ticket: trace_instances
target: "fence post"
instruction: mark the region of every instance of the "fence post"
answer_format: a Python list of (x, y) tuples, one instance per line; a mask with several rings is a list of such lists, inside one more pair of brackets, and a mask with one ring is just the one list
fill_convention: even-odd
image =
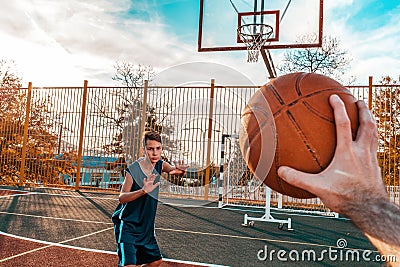
[(81, 165), (83, 149), (83, 143), (84, 131), (86, 114), (87, 98), (87, 93), (88, 81), (84, 79), (84, 86), (82, 104), (81, 118), (80, 129), (79, 143), (78, 148), (77, 165), (76, 186), (77, 191), (81, 182), (81, 174), (80, 169), (81, 171)]
[(138, 159), (140, 156), (140, 151), (143, 144), (142, 143), (143, 136), (145, 131), (146, 116), (147, 104), (148, 83), (148, 80), (145, 80), (144, 83), (143, 103), (142, 109), (141, 122), (139, 136), (137, 153), (136, 158)]
[(213, 128), (212, 130), (213, 124), (213, 106), (214, 98), (215, 80), (211, 78), (210, 98), (209, 114), (208, 125), (207, 149), (206, 160), (206, 165), (205, 184), (204, 182), (205, 187), (205, 191), (204, 200), (208, 200), (209, 181), (210, 171), (210, 166), (211, 146), (211, 142), (212, 134)]
[(26, 157), (28, 142), (28, 137), (29, 123), (31, 106), (32, 90), (32, 82), (28, 82), (28, 91), (26, 107), (26, 113), (25, 118), (23, 135), (22, 152), (21, 158), (20, 175), (19, 186), (23, 186), (25, 182), (25, 167)]
[(371, 111), (372, 107), (372, 94), (373, 80), (373, 76), (369, 76), (369, 82), (368, 97), (368, 107)]

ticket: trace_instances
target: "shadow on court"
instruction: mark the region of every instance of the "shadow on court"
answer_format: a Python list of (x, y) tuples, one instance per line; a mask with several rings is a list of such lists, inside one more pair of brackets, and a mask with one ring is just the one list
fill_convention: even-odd
[[(245, 212), (255, 218), (263, 215), (262, 210), (231, 208), (218, 209), (214, 203), (202, 206), (180, 206), (159, 203), (156, 220), (156, 235), (165, 260), (162, 266), (291, 266), (382, 266), (381, 262), (376, 261), (377, 252), (364, 235), (349, 220), (332, 218), (301, 216), (286, 213), (274, 214), (274, 218), (285, 219), (291, 217), (293, 231), (279, 230), (277, 224), (256, 222), (253, 228), (241, 226)], [(115, 240), (113, 234), (113, 226), (110, 217), (118, 203), (117, 194), (75, 191), (45, 188), (20, 188), (0, 187), (0, 266), (117, 266), (117, 258), (115, 252)], [(371, 251), (368, 259), (362, 257), (365, 251)]]

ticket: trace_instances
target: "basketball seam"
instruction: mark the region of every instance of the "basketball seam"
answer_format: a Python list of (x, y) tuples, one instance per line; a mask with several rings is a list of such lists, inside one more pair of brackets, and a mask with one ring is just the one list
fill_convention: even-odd
[(302, 79), (310, 73), (301, 73), (296, 79), (295, 85), (295, 89), (298, 95), (298, 96), (302, 96), (302, 91), (301, 93), (300, 87), (299, 85)]
[(259, 107), (255, 106), (250, 108), (250, 110), (241, 115), (242, 118), (248, 115), (250, 115), (250, 116), (254, 114), (255, 119), (258, 125), (258, 129), (260, 130), (256, 131), (256, 130), (251, 133), (251, 135), (246, 131), (248, 138), (248, 140), (254, 140), (255, 138), (261, 131), (265, 126), (266, 125), (273, 123), (274, 123), (274, 118), (271, 118), (269, 124), (267, 120), (264, 120), (260, 122), (257, 118), (254, 111), (258, 111), (263, 114), (266, 118), (270, 118), (271, 117), (268, 112), (265, 112), (264, 109), (263, 109)]
[[(311, 93), (293, 101), (287, 104), (278, 110), (273, 114), (274, 116), (274, 117), (280, 113), (286, 108), (290, 107), (296, 104), (300, 101), (312, 97), (321, 93), (323, 93), (331, 91), (337, 91), (351, 95), (347, 91), (347, 89), (337, 88), (330, 88)], [(277, 99), (279, 95), (279, 97), (278, 101), (280, 102), (279, 99), (281, 99), (278, 92), (277, 91), (273, 91), (274, 96), (277, 96)], [(284, 101), (283, 104), (285, 104)]]
[(311, 155), (317, 163), (321, 170), (321, 171), (324, 169), (321, 163), (320, 163), (316, 154), (312, 148), (306, 137), (295, 119), (293, 115), (290, 111), (287, 111), (286, 113), (288, 117), (296, 129), (304, 144), (307, 148)]
[[(286, 188), (288, 185), (287, 181), (286, 183), (276, 172), (275, 179), (277, 186), (282, 193), (287, 194), (288, 194)], [(275, 171), (279, 170), (275, 167), (282, 165), (280, 163), (279, 142), (279, 138), (276, 138), (276, 146), (274, 159)], [(307, 191), (302, 190), (304, 189), (297, 188), (298, 190), (303, 191), (305, 192), (301, 194), (311, 194)], [(289, 183), (289, 187), (291, 186)]]
[(281, 105), (284, 105), (285, 103), (284, 101), (279, 94), (275, 87), (271, 84), (266, 88), (271, 87), (271, 90), (273, 94)]
[(322, 119), (331, 123), (334, 123), (334, 120), (333, 120), (328, 117), (324, 116), (321, 114), (309, 104), (308, 103), (303, 101), (302, 104), (312, 113)]

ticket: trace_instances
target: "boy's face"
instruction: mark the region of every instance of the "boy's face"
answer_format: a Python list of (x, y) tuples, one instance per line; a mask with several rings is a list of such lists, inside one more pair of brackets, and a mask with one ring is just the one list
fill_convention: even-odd
[(155, 164), (159, 159), (160, 161), (162, 150), (162, 145), (160, 142), (153, 140), (147, 140), (146, 143), (145, 147), (145, 151), (147, 156), (150, 160), (152, 164)]

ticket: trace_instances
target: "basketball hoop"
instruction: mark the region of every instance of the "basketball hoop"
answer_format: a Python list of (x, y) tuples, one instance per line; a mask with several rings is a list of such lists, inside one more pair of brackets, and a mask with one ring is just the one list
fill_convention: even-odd
[(270, 25), (257, 23), (253, 23), (251, 24), (245, 24), (240, 26), (237, 31), (240, 38), (242, 42), (244, 42), (247, 48), (248, 54), (248, 58), (247, 62), (257, 62), (258, 60), (260, 50), (266, 42), (273, 32), (273, 28)]

